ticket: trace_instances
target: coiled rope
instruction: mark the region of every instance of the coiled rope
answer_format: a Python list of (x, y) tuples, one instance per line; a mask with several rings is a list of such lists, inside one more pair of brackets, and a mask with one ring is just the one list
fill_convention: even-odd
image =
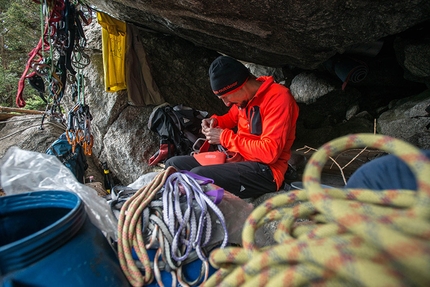
[[(177, 172), (173, 167), (169, 168), (159, 174), (146, 186), (140, 189), (124, 203), (120, 210), (118, 226), (119, 239), (118, 244), (118, 254), (121, 266), (130, 283), (134, 286), (141, 286), (151, 283), (154, 276), (159, 286), (164, 286), (160, 270), (168, 271), (172, 277), (172, 286), (176, 286), (177, 282), (182, 286), (197, 286), (202, 282), (206, 281), (209, 275), (209, 264), (206, 252), (217, 246), (225, 247), (228, 239), (227, 228), (223, 214), (202, 188), (198, 180), (188, 174)], [(198, 259), (202, 262), (199, 277), (189, 280), (183, 273), (183, 265)], [(222, 227), (223, 239), (221, 245), (216, 235), (217, 229), (214, 223)], [(157, 250), (152, 263), (149, 257), (147, 251), (149, 249)], [(136, 253), (140, 261), (136, 263), (132, 255), (132, 248)], [(144, 270), (139, 269), (141, 262)]]
[[(156, 194), (163, 186), (168, 176), (177, 171), (172, 167), (170, 167), (161, 172), (147, 185), (138, 190), (130, 199), (126, 201), (121, 209), (118, 222), (118, 257), (123, 271), (130, 283), (134, 286), (142, 286), (149, 283), (153, 280), (153, 273), (151, 267), (151, 262), (147, 253), (142, 233), (142, 212), (150, 203), (154, 198)], [(133, 247), (140, 261), (143, 265), (144, 273), (142, 274), (132, 256), (132, 247)]]
[[(297, 190), (271, 198), (256, 208), (247, 219), (242, 234), (243, 248), (235, 247), (214, 250), (209, 258), (212, 265), (221, 268), (202, 286), (292, 286), (307, 285), (330, 286), (430, 286), (430, 161), (415, 147), (403, 141), (386, 136), (370, 134), (357, 134), (339, 138), (326, 144), (313, 155), (306, 166), (303, 177), (304, 190)], [(418, 190), (390, 190), (376, 191), (364, 189), (327, 189), (320, 186), (321, 172), (328, 158), (350, 148), (359, 148), (366, 146), (372, 147), (396, 155), (408, 165), (416, 178)], [(259, 248), (255, 242), (255, 232), (260, 226), (278, 219), (278, 227), (274, 235), (277, 245)], [(298, 225), (296, 219), (311, 219), (308, 225)]]

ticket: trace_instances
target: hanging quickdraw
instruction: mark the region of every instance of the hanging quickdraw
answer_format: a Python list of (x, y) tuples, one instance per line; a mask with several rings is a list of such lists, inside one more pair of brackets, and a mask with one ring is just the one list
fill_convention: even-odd
[(81, 145), (84, 151), (85, 155), (92, 155), (93, 140), (93, 136), (91, 133), (91, 124), (92, 116), (89, 110), (89, 106), (81, 103), (77, 103), (68, 113), (68, 126), (66, 132), (67, 140), (72, 146), (72, 151), (74, 151), (77, 144)]
[(88, 105), (85, 105), (86, 112), (85, 113), (85, 118), (84, 133), (84, 137), (82, 142), (82, 146), (86, 155), (92, 155), (92, 149), (94, 141), (93, 136), (91, 133), (90, 126), (92, 118), (91, 114), (90, 114)]
[[(77, 97), (80, 104), (79, 110), (74, 111), (74, 122), (76, 133), (76, 137), (81, 145), (86, 155), (92, 155), (93, 137), (91, 133), (91, 126), (92, 116), (90, 112), (89, 107), (85, 102), (84, 85), (84, 77), (79, 69), (75, 76), (76, 80), (74, 86), (75, 91), (73, 92), (72, 97)], [(78, 119), (78, 121), (75, 120)]]

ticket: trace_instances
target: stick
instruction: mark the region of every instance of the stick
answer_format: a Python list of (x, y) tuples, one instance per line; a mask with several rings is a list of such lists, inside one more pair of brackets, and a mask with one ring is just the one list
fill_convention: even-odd
[(18, 108), (4, 107), (0, 106), (0, 112), (10, 113), (11, 112), (23, 113), (30, 114), (44, 114), (44, 111), (31, 110)]

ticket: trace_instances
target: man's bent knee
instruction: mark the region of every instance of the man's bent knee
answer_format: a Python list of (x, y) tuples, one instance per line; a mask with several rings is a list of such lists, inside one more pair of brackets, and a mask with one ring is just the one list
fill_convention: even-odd
[(165, 163), (165, 168), (172, 166), (176, 168), (178, 170), (189, 170), (189, 171), (197, 166), (199, 166), (199, 163), (191, 156), (183, 155), (185, 156), (175, 156), (168, 159)]

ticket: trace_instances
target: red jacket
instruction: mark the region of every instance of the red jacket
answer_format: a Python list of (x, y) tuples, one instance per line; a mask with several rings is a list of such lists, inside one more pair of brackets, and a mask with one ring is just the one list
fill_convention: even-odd
[[(284, 175), (288, 167), (288, 161), (291, 156), (291, 147), (295, 138), (296, 123), (299, 112), (298, 106), (294, 98), (287, 87), (275, 83), (273, 77), (269, 76), (258, 77), (257, 80), (263, 82), (256, 94), (249, 102), (245, 109), (240, 109), (234, 104), (225, 115), (220, 116), (214, 115), (218, 122), (218, 126), (224, 129), (221, 135), (220, 140), (221, 145), (231, 151), (240, 153), (246, 161), (256, 161), (269, 165), (273, 173), (277, 186), (278, 190), (281, 188), (284, 180)], [(232, 129), (237, 126), (236, 134)]]

